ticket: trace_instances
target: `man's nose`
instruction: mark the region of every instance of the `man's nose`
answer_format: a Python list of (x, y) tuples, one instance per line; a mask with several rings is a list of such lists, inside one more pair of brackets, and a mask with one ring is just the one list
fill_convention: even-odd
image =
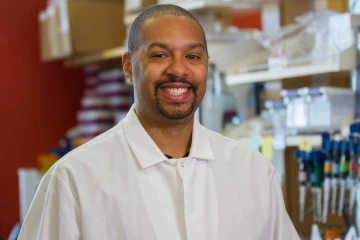
[(189, 70), (188, 66), (186, 62), (186, 59), (175, 58), (170, 61), (169, 65), (166, 70), (166, 74), (170, 75), (174, 77), (179, 78), (187, 76), (189, 74)]

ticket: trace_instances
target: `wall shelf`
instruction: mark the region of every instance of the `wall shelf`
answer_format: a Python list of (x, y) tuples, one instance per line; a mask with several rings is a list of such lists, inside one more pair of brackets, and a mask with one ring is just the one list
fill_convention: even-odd
[[(294, 65), (287, 67), (250, 72), (239, 73), (227, 72), (226, 83), (230, 86), (245, 84), (278, 80), (321, 74), (351, 70), (355, 68), (356, 57), (352, 54), (357, 52), (355, 51), (352, 53), (347, 54), (343, 54), (338, 58), (329, 60), (317, 63), (312, 63), (300, 64)], [(345, 59), (345, 56), (349, 56), (350, 57)]]
[(230, 86), (236, 85), (271, 81), (306, 76), (340, 71), (339, 64), (335, 63), (324, 63), (320, 64), (311, 64), (299, 65), (286, 68), (282, 68), (267, 70), (253, 72), (233, 74), (228, 74), (226, 80), (227, 84)]
[[(249, 0), (241, 2), (237, 1), (228, 2), (220, 3), (212, 3), (205, 0), (195, 0), (186, 2), (185, 1), (173, 2), (170, 3), (181, 7), (189, 11), (198, 11), (202, 10), (211, 11), (211, 10), (216, 11), (220, 8), (230, 8), (234, 11), (238, 13), (244, 12), (248, 13), (249, 11), (258, 10), (261, 4), (259, 1), (253, 1)], [(131, 25), (132, 23), (135, 19), (144, 9), (140, 9), (142, 10), (135, 11), (124, 15), (124, 21), (125, 25)]]

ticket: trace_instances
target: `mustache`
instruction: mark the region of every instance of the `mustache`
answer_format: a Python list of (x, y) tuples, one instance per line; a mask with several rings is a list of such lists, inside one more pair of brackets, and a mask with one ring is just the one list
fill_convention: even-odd
[(167, 80), (163, 81), (157, 81), (155, 85), (155, 95), (157, 92), (158, 88), (159, 88), (166, 84), (173, 83), (181, 83), (189, 85), (192, 89), (195, 94), (195, 96), (198, 88), (198, 86), (189, 81), (184, 78), (178, 78), (172, 77)]

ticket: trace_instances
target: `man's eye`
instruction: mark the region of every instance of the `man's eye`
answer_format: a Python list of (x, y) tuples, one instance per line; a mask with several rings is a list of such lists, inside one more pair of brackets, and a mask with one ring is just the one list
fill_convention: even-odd
[(164, 58), (168, 55), (164, 54), (155, 54), (151, 56), (154, 58)]
[(187, 58), (192, 60), (196, 60), (200, 59), (200, 57), (196, 55), (188, 55)]

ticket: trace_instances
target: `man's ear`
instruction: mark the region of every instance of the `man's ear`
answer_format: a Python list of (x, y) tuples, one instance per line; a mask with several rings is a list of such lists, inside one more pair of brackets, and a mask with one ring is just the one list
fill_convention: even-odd
[(129, 52), (127, 52), (123, 54), (122, 59), (123, 71), (125, 75), (128, 82), (133, 82), (132, 75), (132, 69), (130, 56)]

